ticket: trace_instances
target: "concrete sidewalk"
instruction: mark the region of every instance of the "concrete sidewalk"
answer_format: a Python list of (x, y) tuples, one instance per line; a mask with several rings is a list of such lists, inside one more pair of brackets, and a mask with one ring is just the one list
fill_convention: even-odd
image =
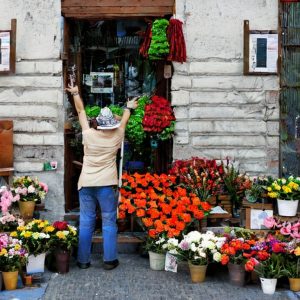
[(135, 300), (171, 300), (175, 299), (186, 300), (200, 300), (204, 299), (211, 300), (222, 300), (226, 299), (235, 300), (291, 300), (300, 299), (300, 292), (299, 295), (286, 289), (278, 288), (276, 292), (273, 296), (264, 295), (259, 284), (251, 284), (241, 288), (231, 285), (228, 280), (228, 276), (226, 272), (219, 272), (211, 276), (207, 276), (206, 282), (199, 284), (195, 284), (191, 283), (189, 272), (186, 267), (181, 267), (177, 273), (162, 271), (152, 271), (149, 266), (149, 260), (137, 254), (119, 254), (120, 263), (119, 267), (111, 271), (104, 271), (101, 266), (99, 255), (93, 255), (92, 266), (88, 269), (84, 270), (78, 269), (73, 261), (69, 273), (64, 275), (56, 274), (52, 275), (45, 294), (42, 298), (44, 300), (91, 300), (95, 299), (118, 300), (126, 299)]

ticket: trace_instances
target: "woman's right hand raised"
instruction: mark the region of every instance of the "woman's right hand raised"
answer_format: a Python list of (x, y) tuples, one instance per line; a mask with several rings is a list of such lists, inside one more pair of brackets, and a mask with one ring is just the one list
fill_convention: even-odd
[(79, 90), (78, 91), (78, 86), (77, 85), (72, 87), (69, 83), (68, 88), (64, 89), (67, 91), (71, 93), (72, 94), (78, 94)]

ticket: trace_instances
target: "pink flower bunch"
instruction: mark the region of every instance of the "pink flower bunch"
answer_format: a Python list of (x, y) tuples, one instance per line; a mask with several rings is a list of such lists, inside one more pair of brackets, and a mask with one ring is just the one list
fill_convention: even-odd
[(264, 226), (268, 228), (268, 229), (279, 230), (280, 234), (287, 237), (296, 238), (300, 238), (300, 219), (290, 222), (292, 221), (282, 221), (279, 219), (274, 218), (276, 217), (267, 217), (264, 221)]
[(20, 200), (20, 196), (17, 194), (14, 196), (9, 188), (5, 186), (2, 186), (0, 189), (0, 204), (1, 210), (3, 214), (7, 213), (12, 203)]
[(26, 262), (28, 254), (24, 247), (23, 248), (22, 243), (20, 240), (7, 235), (8, 234), (0, 234), (0, 271), (15, 271), (19, 270), (20, 267), (26, 264)]
[(17, 230), (15, 229), (19, 226), (24, 226), (24, 220), (7, 212), (0, 217), (0, 230), (5, 231), (5, 232), (8, 231)]
[(20, 177), (15, 177), (13, 181), (13, 184), (11, 188), (13, 195), (18, 196), (20, 201), (33, 201), (37, 202), (38, 201), (43, 200), (48, 192), (48, 188), (47, 184), (44, 183), (39, 181), (38, 178), (32, 178), (29, 176), (24, 176)]

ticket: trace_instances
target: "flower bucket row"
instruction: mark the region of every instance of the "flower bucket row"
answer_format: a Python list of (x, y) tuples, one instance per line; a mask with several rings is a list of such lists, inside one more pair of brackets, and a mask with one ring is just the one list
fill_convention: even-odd
[(245, 286), (247, 274), (255, 273), (260, 279), (263, 293), (268, 294), (273, 294), (276, 288), (277, 278), (286, 277), (290, 280), (290, 289), (293, 291), (300, 291), (300, 245), (299, 240), (289, 238), (282, 241), (282, 236), (276, 236), (268, 234), (265, 238), (258, 237), (245, 231), (246, 236), (242, 237), (233, 230), (229, 233), (221, 235), (217, 235), (210, 231), (203, 233), (196, 231), (192, 231), (180, 238), (169, 238), (160, 237), (152, 241), (156, 248), (152, 247), (152, 251), (149, 252), (150, 268), (153, 270), (164, 270), (177, 272), (177, 267), (176, 262), (184, 261), (188, 263), (192, 283), (200, 283), (206, 280), (206, 272), (208, 265), (218, 263), (224, 266), (228, 266), (229, 279), (232, 284), (238, 286)]
[[(18, 272), (28, 275), (44, 272), (45, 258), (46, 254), (52, 251), (57, 255), (56, 263), (57, 271), (60, 273), (64, 273), (68, 272), (69, 258), (73, 247), (77, 245), (77, 229), (64, 221), (57, 221), (52, 224), (49, 221), (45, 220), (34, 219), (25, 225), (18, 226), (15, 231), (0, 234), (0, 270), (3, 274), (5, 289), (15, 289), (17, 285)], [(63, 252), (66, 256), (65, 265), (60, 265), (59, 263)], [(9, 276), (14, 276), (14, 279), (9, 279), (7, 285), (5, 278), (5, 272), (10, 272)], [(14, 283), (10, 285), (9, 283)]]

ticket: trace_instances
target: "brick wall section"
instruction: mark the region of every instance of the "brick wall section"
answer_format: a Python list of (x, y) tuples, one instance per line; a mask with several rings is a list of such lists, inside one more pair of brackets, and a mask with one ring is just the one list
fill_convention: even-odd
[[(64, 211), (64, 159), (63, 155), (64, 151), (63, 125), (64, 121), (63, 95), (62, 88), (62, 63), (60, 59), (61, 37), (61, 16), (60, 1), (53, 1), (41, 0), (37, 1), (21, 0), (5, 0), (1, 2), (0, 17), (0, 29), (9, 29), (12, 17), (17, 19), (16, 74), (9, 76), (0, 76), (0, 119), (9, 118), (14, 119), (14, 165), (17, 175), (29, 175), (36, 176), (49, 185), (49, 192), (45, 200), (45, 204), (47, 211), (46, 217), (50, 219), (62, 218)], [(43, 163), (52, 160), (58, 161), (58, 171), (43, 172)]]
[(253, 175), (267, 174), (278, 175), (279, 151), (279, 81), (277, 76), (243, 76), (243, 21), (249, 19), (251, 29), (277, 29), (278, 12), (277, 1), (269, 0), (256, 0), (255, 5), (249, 0), (231, 0), (227, 1), (219, 0), (184, 0), (176, 2), (177, 17), (184, 21), (184, 29), (187, 48), (188, 62), (184, 64), (174, 63), (175, 70), (172, 82), (172, 102), (177, 120), (173, 154), (175, 159), (188, 158), (192, 156), (196, 156), (220, 159), (228, 156), (238, 162), (241, 170)]

